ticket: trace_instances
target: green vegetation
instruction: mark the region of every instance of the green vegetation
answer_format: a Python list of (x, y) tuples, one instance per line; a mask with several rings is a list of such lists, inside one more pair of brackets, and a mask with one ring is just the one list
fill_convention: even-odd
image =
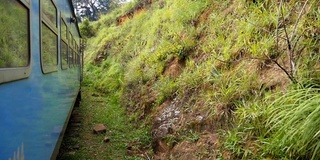
[[(216, 0), (168, 0), (140, 1), (136, 0), (90, 24), (83, 25), (96, 35), (88, 39), (85, 61), (85, 76), (88, 77), (84, 84), (106, 95), (115, 96), (129, 117), (130, 123), (134, 123), (137, 128), (144, 126), (152, 135), (152, 140), (145, 141), (144, 144), (152, 145), (156, 156), (167, 158), (184, 159), (182, 149), (195, 151), (191, 156), (200, 158), (245, 159), (319, 159), (320, 151), (319, 136), (318, 99), (320, 44), (319, 2), (315, 0), (297, 1), (250, 1), (246, 0), (234, 1)], [(212, 138), (213, 142), (204, 140), (208, 132), (212, 134), (217, 134), (219, 138)], [(169, 124), (166, 118), (169, 111), (176, 113), (178, 118), (173, 117)], [(170, 126), (164, 131), (158, 129), (164, 126)]]
[[(133, 124), (129, 123), (128, 119), (126, 119), (126, 115), (125, 108), (120, 107), (119, 104), (117, 95), (111, 95), (107, 96), (98, 92), (87, 86), (82, 86), (82, 102), (80, 107), (75, 108), (76, 115), (81, 116), (81, 127), (75, 127), (76, 125), (70, 123), (69, 130), (66, 134), (66, 138), (64, 140), (63, 146), (66, 145), (59, 155), (58, 159), (63, 160), (95, 159), (113, 160), (114, 159), (135, 159), (133, 160), (143, 159), (152, 153), (150, 145), (150, 134), (144, 126), (134, 128)], [(106, 133), (94, 134), (93, 131), (93, 127), (97, 124), (104, 124), (107, 129)], [(72, 126), (77, 129), (72, 130)]]
[(300, 158), (307, 159), (319, 159), (320, 145), (319, 139), (320, 133), (319, 122), (319, 109), (320, 111), (319, 102), (319, 86), (309, 86), (290, 90), (289, 92), (272, 103), (270, 107), (271, 108), (269, 120), (270, 131), (275, 132), (271, 138), (272, 138), (270, 146), (273, 150), (271, 152), (278, 154), (277, 150), (281, 150), (289, 155), (293, 155)]

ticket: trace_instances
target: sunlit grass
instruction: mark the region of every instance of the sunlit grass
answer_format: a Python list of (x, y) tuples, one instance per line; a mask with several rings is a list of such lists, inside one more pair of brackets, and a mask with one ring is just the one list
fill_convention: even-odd
[(268, 107), (271, 107), (270, 115), (268, 123), (271, 129), (270, 131), (273, 135), (272, 137), (271, 146), (279, 149), (289, 155), (293, 156), (297, 156), (301, 158), (314, 159), (319, 159), (320, 148), (320, 144), (319, 140), (320, 136), (320, 123), (319, 119), (320, 115), (320, 106), (319, 108), (320, 100), (320, 89), (316, 86), (311, 86), (307, 87), (303, 87), (291, 90), (286, 94), (278, 99)]

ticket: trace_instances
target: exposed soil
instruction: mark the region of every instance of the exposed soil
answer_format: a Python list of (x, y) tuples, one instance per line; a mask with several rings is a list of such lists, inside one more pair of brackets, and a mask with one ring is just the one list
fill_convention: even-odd
[(185, 61), (180, 60), (177, 58), (173, 58), (167, 65), (167, 67), (165, 69), (163, 74), (169, 76), (173, 78), (177, 77), (182, 73), (183, 69), (184, 67), (185, 69)]
[(138, 7), (136, 10), (129, 12), (126, 14), (118, 18), (117, 17), (117, 21), (118, 25), (123, 25), (123, 23), (124, 23), (129, 19), (133, 18), (135, 16), (144, 12), (145, 12), (145, 9), (142, 7)]

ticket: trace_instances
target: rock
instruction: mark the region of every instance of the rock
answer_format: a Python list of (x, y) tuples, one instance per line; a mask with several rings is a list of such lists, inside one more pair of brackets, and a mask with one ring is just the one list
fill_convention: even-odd
[(196, 119), (197, 122), (200, 123), (204, 120), (204, 117), (202, 116), (197, 116)]
[(72, 155), (72, 156), (76, 154), (76, 152), (72, 151), (73, 152), (68, 152), (67, 155)]
[(80, 146), (78, 145), (76, 145), (71, 148), (74, 150), (79, 150), (80, 148)]
[(72, 123), (71, 122), (70, 127), (80, 127), (81, 125), (81, 123)]
[(157, 153), (167, 153), (170, 149), (170, 148), (164, 140), (157, 140), (153, 145), (153, 147)]
[(106, 133), (106, 127), (102, 124), (98, 124), (94, 126), (96, 127), (93, 128), (93, 132), (97, 134), (100, 133)]
[(73, 123), (81, 123), (82, 117), (80, 116), (75, 116), (73, 117), (72, 117), (70, 121)]
[(100, 96), (96, 93), (93, 93), (92, 96), (94, 97), (98, 97)]
[(110, 138), (108, 137), (104, 137), (104, 142), (106, 143), (110, 142)]

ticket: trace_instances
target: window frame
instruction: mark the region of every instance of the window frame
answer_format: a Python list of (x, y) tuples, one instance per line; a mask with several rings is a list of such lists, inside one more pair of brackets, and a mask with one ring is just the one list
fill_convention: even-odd
[(73, 36), (72, 42), (73, 46), (72, 44), (73, 48), (72, 47), (74, 55), (74, 59), (73, 66), (76, 67), (77, 65), (77, 55), (76, 46), (76, 42), (74, 38)]
[[(39, 1), (40, 9), (40, 58), (41, 68), (43, 73), (46, 74), (59, 71), (58, 70), (59, 60), (59, 55), (58, 57), (59, 51), (59, 42), (58, 23), (58, 8), (56, 4), (53, 0), (50, 0), (56, 10), (56, 18), (55, 23), (53, 23), (49, 20), (51, 19), (47, 17), (43, 11), (42, 1)], [(55, 34), (56, 38), (56, 49), (57, 49), (56, 53), (56, 57), (57, 61), (56, 65), (48, 66), (44, 65), (43, 60), (43, 35), (42, 37), (43, 29), (42, 25), (45, 25), (51, 32)]]
[(68, 37), (68, 41), (69, 47), (68, 45), (69, 52), (68, 56), (69, 58), (68, 60), (69, 68), (72, 68), (74, 65), (74, 58), (73, 43), (73, 36), (70, 30), (68, 34), (69, 35)]
[[(69, 51), (68, 38), (69, 34), (68, 30), (68, 26), (66, 22), (63, 18), (64, 17), (60, 17), (60, 38), (61, 36), (60, 41), (60, 53), (61, 69), (63, 70), (67, 70), (69, 67)], [(66, 56), (67, 60), (67, 64), (63, 64), (63, 60), (64, 56), (62, 50), (63, 46), (63, 42), (66, 45), (67, 57)], [(67, 35), (63, 35), (62, 30), (62, 26), (65, 27), (66, 27), (66, 32), (65, 34)]]
[(29, 77), (31, 72), (31, 63), (32, 59), (31, 54), (31, 34), (32, 36), (31, 29), (31, 8), (29, 0), (15, 0), (19, 3), (26, 9), (27, 9), (28, 19), (27, 18), (28, 23), (27, 27), (28, 35), (28, 61), (26, 66), (22, 67), (17, 67), (7, 68), (9, 67), (0, 68), (0, 84), (4, 83), (18, 80), (25, 79)]
[(76, 61), (78, 68), (80, 65), (80, 55), (79, 48), (78, 44), (76, 44), (76, 48), (77, 58), (77, 63)]

